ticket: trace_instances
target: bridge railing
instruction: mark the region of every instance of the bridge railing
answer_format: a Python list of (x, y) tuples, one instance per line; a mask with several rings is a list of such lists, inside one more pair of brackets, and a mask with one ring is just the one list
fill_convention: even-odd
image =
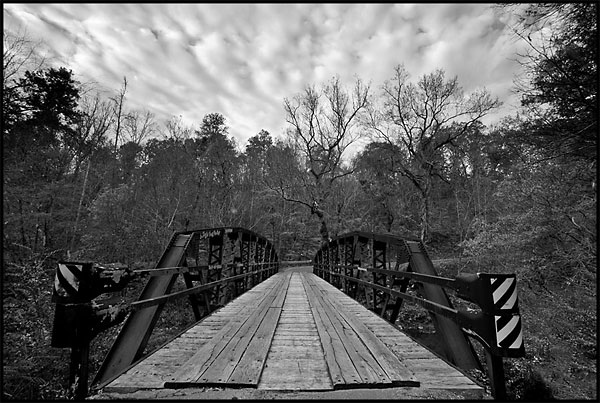
[[(88, 393), (88, 365), (89, 347), (91, 340), (101, 332), (127, 319), (96, 376), (94, 383), (99, 387), (109, 382), (142, 357), (146, 345), (162, 309), (167, 302), (187, 297), (197, 321), (231, 300), (279, 271), (278, 257), (270, 241), (258, 234), (242, 228), (214, 228), (175, 233), (155, 268), (134, 270), (124, 265), (102, 265), (91, 262), (59, 262), (55, 277), (53, 300), (56, 304), (51, 346), (71, 349), (70, 392), (77, 399), (83, 399)], [(132, 279), (148, 276), (147, 282), (137, 301), (128, 303), (114, 294), (125, 289)], [(171, 292), (179, 274), (183, 277), (185, 290)]]
[[(512, 274), (462, 274), (453, 279), (438, 276), (432, 262), (429, 258), (422, 243), (393, 236), (361, 232), (353, 232), (339, 236), (320, 248), (313, 261), (314, 273), (338, 288), (390, 322), (396, 323), (404, 299), (420, 305), (431, 313), (436, 332), (442, 339), (446, 356), (450, 362), (463, 369), (483, 369), (467, 335), (475, 339), (485, 348), (488, 376), (491, 382), (492, 394), (497, 399), (505, 399), (506, 393), (502, 357), (523, 357), (524, 349), (516, 285), (516, 276)], [(456, 296), (477, 305), (478, 310), (455, 309), (444, 289), (454, 290)], [(411, 282), (424, 298), (407, 293)]]

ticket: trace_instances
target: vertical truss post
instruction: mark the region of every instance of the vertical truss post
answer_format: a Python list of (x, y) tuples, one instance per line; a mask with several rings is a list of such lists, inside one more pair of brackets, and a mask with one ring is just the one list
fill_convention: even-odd
[(313, 264), (314, 268), (313, 269), (314, 273), (319, 277), (323, 278), (323, 266), (322, 268), (323, 263), (323, 259), (322, 250), (319, 250), (316, 254)]
[[(223, 235), (223, 253), (221, 266), (222, 273), (221, 278), (224, 279), (229, 278), (235, 275), (236, 269), (234, 262), (235, 255), (234, 250), (235, 246), (235, 242), (234, 238), (236, 234), (231, 228), (226, 228)], [(221, 301), (220, 305), (224, 305), (235, 297), (235, 282), (229, 282), (223, 283)]]
[[(248, 235), (242, 238), (241, 252), (241, 256), (243, 267), (244, 273), (248, 274), (250, 271), (250, 254), (251, 242), (252, 234), (245, 234)], [(250, 287), (250, 280), (248, 275), (244, 279), (244, 283), (243, 288), (246, 292)]]
[(255, 286), (254, 278), (252, 274), (255, 269), (256, 249), (256, 240), (253, 234), (252, 236), (251, 234), (248, 246), (248, 268), (249, 276), (247, 277), (248, 281), (248, 290)]
[[(193, 294), (189, 296), (189, 301), (193, 311), (196, 321), (200, 320), (203, 316), (200, 311), (199, 306), (200, 306), (200, 302), (198, 300), (198, 296), (194, 294)], [(192, 288), (194, 285), (192, 279), (192, 278), (189, 273), (185, 273), (183, 274), (184, 282), (187, 288)]]
[[(352, 266), (359, 266), (361, 263), (360, 258), (359, 247), (360, 249), (359, 243), (358, 236), (356, 235), (352, 237), (352, 247), (351, 245), (352, 250), (351, 252)], [(350, 290), (349, 294), (353, 299), (357, 299), (358, 289), (358, 284), (352, 281), (350, 284)], [(351, 268), (348, 274), (353, 277), (359, 278), (359, 270), (356, 268)]]
[[(387, 243), (373, 240), (373, 260), (372, 262), (373, 268), (380, 269), (386, 269), (386, 261)], [(387, 306), (387, 302), (389, 298), (388, 294), (377, 290), (373, 290), (374, 308), (375, 310), (379, 311), (381, 316), (384, 316)], [(386, 287), (387, 285), (387, 275), (380, 273), (373, 272), (373, 284), (380, 285)]]
[(256, 246), (256, 250), (255, 261), (256, 265), (254, 271), (254, 283), (256, 284), (260, 283), (261, 277), (260, 279), (261, 274), (259, 271), (263, 267), (261, 263), (265, 262), (264, 261), (264, 245), (261, 239), (257, 239)]
[[(239, 230), (237, 233), (237, 237), (235, 242), (234, 251), (234, 258), (235, 270), (234, 275), (243, 274), (245, 270), (243, 260), (243, 231)], [(245, 284), (245, 279), (240, 279), (235, 282), (235, 293), (236, 297), (242, 294), (245, 290), (244, 286)]]
[[(209, 251), (208, 272), (208, 277), (207, 282), (210, 282), (220, 280), (222, 275), (222, 266), (221, 268), (223, 253), (223, 240), (224, 234), (221, 230), (219, 234), (209, 237), (208, 246)], [(210, 301), (213, 306), (216, 307), (220, 305), (221, 287), (217, 285), (210, 294), (211, 296)]]
[[(350, 242), (351, 238), (345, 237), (347, 238), (343, 238), (344, 260), (343, 259), (344, 265), (344, 274), (347, 276), (352, 276), (352, 270), (351, 266), (353, 265), (353, 252), (352, 243)], [(343, 290), (346, 294), (350, 295), (350, 289), (351, 281), (344, 277), (343, 286), (344, 284)]]
[[(391, 323), (395, 323), (398, 317), (403, 302), (403, 298), (397, 297), (394, 305), (391, 312), (389, 320)], [(410, 280), (409, 278), (401, 278), (399, 279), (397, 278), (393, 280), (392, 287), (397, 285), (401, 286), (399, 292), (406, 293)], [(399, 270), (399, 266), (403, 262), (401, 258), (402, 255), (400, 251), (397, 254), (396, 261), (395, 270)], [(411, 271), (409, 265), (406, 271)]]
[[(337, 239), (333, 241), (331, 248), (332, 248), (331, 257), (330, 267), (332, 272), (336, 274), (340, 272), (340, 268), (336, 266), (338, 266), (340, 260), (339, 257), (339, 243)], [(341, 288), (340, 281), (340, 277), (334, 275), (331, 280), (333, 285), (338, 288)]]
[[(187, 262), (188, 258), (193, 258), (197, 267), (199, 265), (198, 260), (199, 255), (198, 251), (199, 247), (198, 243), (199, 243), (197, 236), (192, 235), (187, 248), (185, 252), (185, 256), (183, 260), (183, 265), (187, 267)], [(193, 294), (189, 296), (189, 301), (193, 311), (196, 321), (200, 320), (203, 316), (200, 311), (200, 303), (197, 295)], [(194, 286), (193, 281), (195, 277), (189, 273), (183, 273), (184, 282), (187, 288), (191, 288)]]
[[(375, 294), (374, 289), (368, 286), (364, 286), (364, 293), (366, 301), (367, 308), (376, 313), (375, 304)], [(374, 250), (374, 239), (368, 238), (366, 242), (365, 241), (367, 255), (364, 260), (369, 265), (373, 268)], [(372, 275), (375, 273), (364, 272), (362, 274), (363, 280), (365, 280), (369, 283), (373, 281), (374, 276)]]

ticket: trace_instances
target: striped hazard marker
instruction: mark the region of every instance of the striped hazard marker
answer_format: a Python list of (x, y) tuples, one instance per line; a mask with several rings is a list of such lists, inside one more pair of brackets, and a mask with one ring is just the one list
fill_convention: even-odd
[(57, 295), (66, 298), (79, 296), (80, 280), (82, 276), (83, 268), (83, 264), (72, 264), (58, 263), (58, 269), (56, 272), (54, 288)]
[[(523, 347), (523, 341), (521, 319), (518, 313), (518, 301), (515, 275), (507, 277), (502, 277), (490, 278), (495, 316), (494, 314), (495, 321), (496, 339), (498, 347), (506, 349), (519, 349)], [(501, 311), (510, 311), (505, 314)]]
[(495, 322), (497, 346), (501, 348), (512, 349), (520, 349), (523, 345), (523, 341), (521, 321), (520, 315), (504, 315), (502, 316), (495, 316)]
[(494, 310), (500, 310), (515, 309), (517, 306), (517, 300), (516, 277), (508, 277), (506, 278), (490, 278), (492, 289), (492, 293), (494, 306)]

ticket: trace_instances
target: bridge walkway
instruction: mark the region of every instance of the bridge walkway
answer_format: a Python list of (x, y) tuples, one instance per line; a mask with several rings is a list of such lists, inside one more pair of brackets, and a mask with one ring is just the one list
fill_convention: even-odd
[(173, 396), (181, 396), (182, 389), (216, 387), (221, 388), (252, 388), (265, 391), (326, 391), (363, 388), (397, 388), (478, 392), (485, 393), (481, 386), (398, 329), (319, 277), (301, 269), (275, 274), (202, 320), (156, 351), (134, 365), (106, 385), (102, 392), (125, 394), (148, 389), (158, 390), (175, 389), (180, 391)]

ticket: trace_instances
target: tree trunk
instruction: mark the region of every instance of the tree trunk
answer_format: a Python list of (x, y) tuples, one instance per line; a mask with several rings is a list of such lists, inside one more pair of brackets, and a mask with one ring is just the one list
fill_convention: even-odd
[(393, 213), (390, 208), (387, 202), (384, 202), (383, 205), (385, 209), (386, 215), (386, 229), (388, 233), (391, 233), (393, 223), (395, 218)]
[(318, 207), (315, 202), (312, 209), (312, 214), (313, 214), (317, 215), (321, 223), (319, 233), (320, 231), (322, 243), (323, 245), (327, 244), (330, 240), (329, 232), (323, 211)]
[(421, 197), (420, 222), (421, 230), (420, 239), (423, 244), (425, 244), (429, 241), (430, 237), (430, 221), (431, 187), (429, 181), (426, 181), (423, 185), (420, 190)]
[(69, 253), (73, 249), (79, 220), (86, 188), (91, 164), (91, 157), (89, 158), (86, 170), (82, 187), (82, 190), (77, 210), (76, 215), (71, 241), (69, 249)]

